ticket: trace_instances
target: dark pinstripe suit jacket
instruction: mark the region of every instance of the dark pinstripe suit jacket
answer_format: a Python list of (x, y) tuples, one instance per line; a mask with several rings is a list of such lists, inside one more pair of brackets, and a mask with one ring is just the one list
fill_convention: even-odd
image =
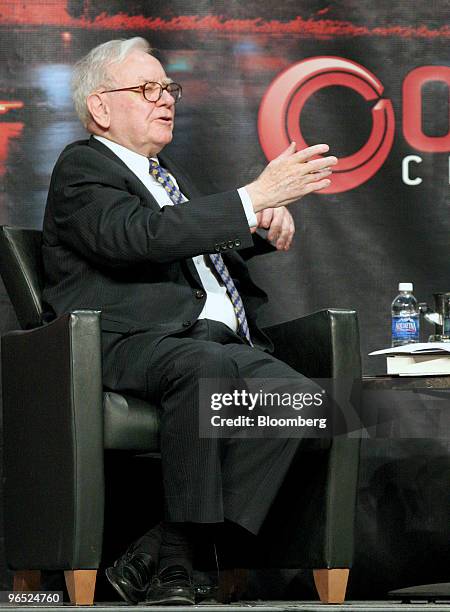
[(189, 201), (181, 206), (161, 208), (138, 178), (111, 150), (95, 139), (72, 143), (61, 153), (52, 175), (43, 227), (43, 252), (46, 280), (43, 296), (48, 309), (59, 315), (77, 307), (102, 310), (102, 330), (127, 334), (147, 331), (151, 341), (186, 329), (196, 321), (204, 305), (201, 282), (191, 257), (220, 250), (243, 298), (252, 335), (256, 344), (266, 348), (271, 347), (267, 337), (257, 328), (255, 320), (257, 308), (267, 300), (266, 294), (251, 281), (244, 258), (236, 251), (254, 246), (239, 196), (235, 190), (208, 196), (201, 196), (183, 171), (164, 155), (160, 155), (161, 162), (172, 172)]

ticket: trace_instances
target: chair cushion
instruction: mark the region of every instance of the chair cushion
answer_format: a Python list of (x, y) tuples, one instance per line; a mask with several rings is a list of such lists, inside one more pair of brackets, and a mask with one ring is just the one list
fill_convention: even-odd
[(160, 410), (157, 406), (132, 396), (108, 391), (104, 393), (104, 449), (130, 450), (148, 452), (159, 452), (160, 448), (159, 434)]
[[(141, 399), (128, 395), (109, 391), (104, 393), (104, 449), (129, 450), (143, 452), (160, 452), (159, 432), (160, 422), (160, 408)], [(327, 438), (319, 439), (312, 438), (303, 440), (300, 446), (300, 452), (315, 452), (327, 450), (331, 447), (331, 440)]]

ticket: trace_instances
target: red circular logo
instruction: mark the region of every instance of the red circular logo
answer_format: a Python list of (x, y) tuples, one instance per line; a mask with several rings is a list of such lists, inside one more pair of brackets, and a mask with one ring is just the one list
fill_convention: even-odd
[(338, 164), (334, 167), (331, 185), (317, 193), (337, 193), (347, 191), (364, 183), (376, 173), (384, 162), (392, 146), (395, 128), (394, 113), (391, 101), (381, 97), (384, 88), (380, 81), (364, 67), (344, 58), (324, 56), (320, 56), (304, 60), (293, 65), (276, 77), (267, 90), (260, 105), (258, 120), (258, 130), (261, 146), (269, 161), (276, 157), (294, 140), (299, 150), (315, 143), (306, 143), (301, 133), (301, 112), (308, 98), (322, 88), (336, 85), (349, 87), (364, 97), (365, 100), (379, 100), (372, 109), (372, 129), (369, 139), (361, 149), (352, 155), (338, 159)]

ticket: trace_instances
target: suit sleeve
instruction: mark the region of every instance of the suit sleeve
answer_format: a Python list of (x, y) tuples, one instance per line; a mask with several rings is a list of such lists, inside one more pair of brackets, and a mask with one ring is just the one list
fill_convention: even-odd
[(108, 266), (118, 266), (147, 261), (161, 263), (167, 263), (217, 251), (250, 247), (253, 243), (240, 198), (236, 190), (207, 196), (196, 197), (181, 205), (158, 208), (149, 193), (147, 202), (133, 192), (130, 176), (121, 167), (90, 147), (85, 146), (70, 150), (60, 158), (53, 173), (46, 214), (53, 226), (53, 237), (59, 242), (63, 243), (93, 262)]

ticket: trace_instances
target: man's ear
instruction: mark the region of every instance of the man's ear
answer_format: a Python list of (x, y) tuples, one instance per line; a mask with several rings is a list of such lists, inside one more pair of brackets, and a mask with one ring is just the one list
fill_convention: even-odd
[(103, 96), (98, 93), (91, 93), (87, 98), (86, 103), (92, 118), (99, 126), (105, 130), (109, 128), (110, 124), (110, 116), (109, 107), (106, 100)]

